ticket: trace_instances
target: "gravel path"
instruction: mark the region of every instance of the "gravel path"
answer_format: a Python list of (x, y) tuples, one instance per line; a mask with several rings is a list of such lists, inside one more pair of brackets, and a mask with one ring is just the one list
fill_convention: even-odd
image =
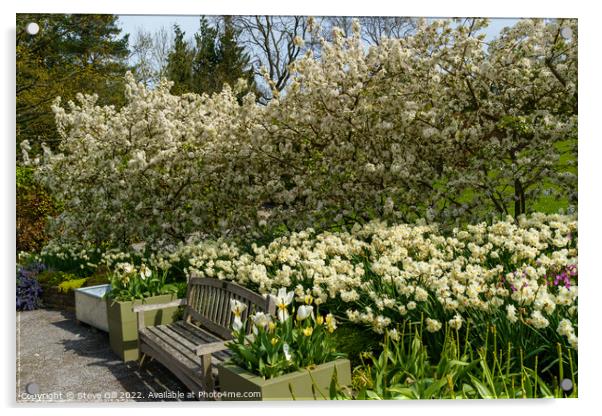
[(188, 400), (188, 391), (171, 373), (160, 364), (155, 362), (146, 362), (141, 370), (136, 362), (123, 363), (110, 349), (108, 334), (94, 328), (76, 322), (74, 314), (62, 311), (42, 309), (17, 313), (17, 402), (91, 402), (124, 401)]

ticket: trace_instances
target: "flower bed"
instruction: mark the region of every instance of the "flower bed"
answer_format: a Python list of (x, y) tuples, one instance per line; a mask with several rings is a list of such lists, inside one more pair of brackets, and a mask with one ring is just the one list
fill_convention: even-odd
[(376, 332), (381, 332), (393, 322), (408, 318), (417, 318), (422, 313), (431, 318), (429, 328), (435, 333), (444, 321), (455, 327), (461, 327), (465, 315), (487, 314), (503, 316), (509, 324), (520, 323), (543, 329), (551, 326), (541, 318), (547, 316), (577, 320), (577, 220), (570, 216), (536, 214), (530, 217), (523, 217), (517, 225), (512, 220), (469, 226), (464, 230), (454, 229), (449, 236), (439, 233), (436, 225), (405, 225), (387, 226), (382, 223), (373, 222), (348, 232), (316, 234), (312, 229), (280, 238), (266, 246), (253, 246), (249, 253), (232, 243), (208, 243), (182, 249), (178, 254), (191, 256), (189, 272), (222, 279), (235, 278), (239, 283), (256, 288), (263, 293), (282, 287), (293, 288), (298, 296), (311, 293), (319, 304), (325, 304), (346, 315), (352, 321), (371, 325)]
[(472, 328), (467, 336), (478, 345), (488, 345), (484, 335), (490, 326), (495, 326), (501, 344), (521, 345), (527, 351), (526, 362), (533, 366), (536, 355), (541, 355), (540, 365), (544, 368), (555, 359), (557, 345), (577, 350), (577, 321), (578, 287), (577, 258), (577, 219), (572, 216), (534, 214), (520, 219), (517, 223), (510, 219), (490, 224), (468, 225), (465, 230), (455, 229), (448, 234), (441, 232), (436, 225), (419, 224), (413, 225), (404, 224), (391, 226), (376, 222), (354, 227), (350, 232), (332, 232), (316, 233), (311, 229), (280, 238), (265, 246), (253, 246), (249, 252), (233, 243), (219, 242), (184, 247), (170, 258), (173, 262), (181, 256), (188, 257), (191, 265), (187, 271), (221, 279), (235, 278), (238, 282), (265, 294), (282, 287), (294, 290), (299, 299), (308, 294), (315, 298), (315, 303), (355, 323), (369, 326), (378, 334), (405, 321), (423, 321), (435, 351), (439, 351), (443, 343), (442, 329), (446, 326), (463, 331), (470, 320)]

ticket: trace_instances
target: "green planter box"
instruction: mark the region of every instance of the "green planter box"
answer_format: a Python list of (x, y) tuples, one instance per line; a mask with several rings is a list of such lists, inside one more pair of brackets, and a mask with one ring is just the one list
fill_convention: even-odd
[[(129, 361), (139, 359), (138, 345), (137, 322), (137, 315), (132, 311), (132, 307), (143, 304), (157, 304), (166, 303), (177, 299), (177, 295), (161, 295), (141, 300), (120, 302), (109, 299), (107, 301), (107, 311), (109, 331), (109, 336), (111, 349), (124, 361)], [(152, 326), (171, 323), (176, 321), (178, 317), (178, 307), (173, 307), (160, 310), (149, 311), (145, 312), (145, 325)]]
[(260, 400), (264, 401), (271, 400), (320, 400), (329, 398), (329, 390), (331, 381), (336, 367), (338, 385), (343, 386), (351, 386), (351, 370), (350, 361), (346, 359), (338, 359), (317, 366), (310, 370), (305, 369), (267, 380), (262, 377), (253, 374), (231, 362), (227, 362), (219, 366), (219, 383), (222, 394), (222, 400)]

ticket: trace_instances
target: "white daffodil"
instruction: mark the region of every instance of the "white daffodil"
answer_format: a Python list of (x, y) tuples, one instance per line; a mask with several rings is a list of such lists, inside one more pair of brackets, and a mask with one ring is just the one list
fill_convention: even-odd
[(426, 321), (426, 330), (432, 333), (439, 331), (441, 329), (442, 325), (438, 320), (427, 318)]
[(297, 315), (297, 320), (302, 321), (309, 317), (313, 315), (313, 306), (303, 305), (298, 308)]
[(458, 330), (462, 327), (463, 319), (461, 315), (460, 314), (456, 314), (448, 323), (452, 329)]
[(287, 293), (286, 288), (280, 288), (276, 296), (270, 295), (276, 304), (277, 310), (277, 314), (280, 321), (284, 321), (288, 319), (289, 315), (287, 307), (293, 300), (294, 292), (292, 291)]
[(391, 329), (393, 330), (388, 331), (389, 336), (391, 340), (395, 341), (399, 341), (400, 337), (398, 331), (395, 329)]
[(132, 264), (128, 263), (122, 263), (118, 264), (118, 268), (121, 268), (122, 272), (128, 274), (134, 272), (134, 267)]

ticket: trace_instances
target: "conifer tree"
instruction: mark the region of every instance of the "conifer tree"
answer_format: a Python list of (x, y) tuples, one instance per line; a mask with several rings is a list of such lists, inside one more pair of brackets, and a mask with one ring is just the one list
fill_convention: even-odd
[[(58, 95), (65, 101), (73, 100), (78, 92), (90, 94), (95, 93), (99, 96), (98, 104), (102, 105), (111, 104), (119, 106), (124, 103), (123, 88), (123, 77), (128, 68), (127, 62), (128, 50), (128, 35), (121, 36), (121, 30), (117, 24), (117, 16), (109, 15), (31, 14), (18, 14), (16, 20), (17, 25), (16, 48), (16, 132), (17, 144), (27, 139), (32, 147), (32, 154), (39, 152), (41, 142), (54, 149), (58, 144), (58, 136), (51, 107), (52, 103)], [(29, 22), (37, 23), (40, 31), (34, 35), (28, 34), (24, 29)]]
[(254, 74), (249, 55), (245, 52), (244, 47), (238, 44), (239, 31), (234, 26), (232, 20), (232, 16), (223, 16), (223, 32), (220, 39), (220, 62), (218, 68), (218, 72), (222, 77), (221, 82), (233, 85), (237, 80), (241, 78), (247, 81), (248, 89), (240, 94), (243, 94), (254, 89)]
[(247, 81), (247, 89), (240, 92), (239, 99), (249, 91), (254, 90), (254, 76), (249, 55), (245, 52), (244, 47), (239, 45), (237, 40), (238, 32), (232, 23), (231, 16), (224, 16), (219, 19), (222, 23), (212, 25), (204, 16), (200, 20), (200, 29), (194, 36), (194, 48), (184, 38), (184, 34), (179, 27), (175, 26), (175, 41), (172, 51), (169, 56), (167, 71), (168, 78), (175, 83), (171, 93), (178, 95), (187, 92), (194, 92), (199, 94), (206, 93), (210, 94), (220, 92), (225, 84), (234, 86), (240, 77)]
[(168, 79), (174, 82), (172, 89), (172, 93), (178, 95), (185, 93), (192, 92), (193, 88), (192, 63), (194, 58), (194, 51), (184, 38), (185, 34), (178, 25), (174, 25), (174, 33), (175, 31), (174, 44), (172, 50), (169, 54), (166, 72)]

